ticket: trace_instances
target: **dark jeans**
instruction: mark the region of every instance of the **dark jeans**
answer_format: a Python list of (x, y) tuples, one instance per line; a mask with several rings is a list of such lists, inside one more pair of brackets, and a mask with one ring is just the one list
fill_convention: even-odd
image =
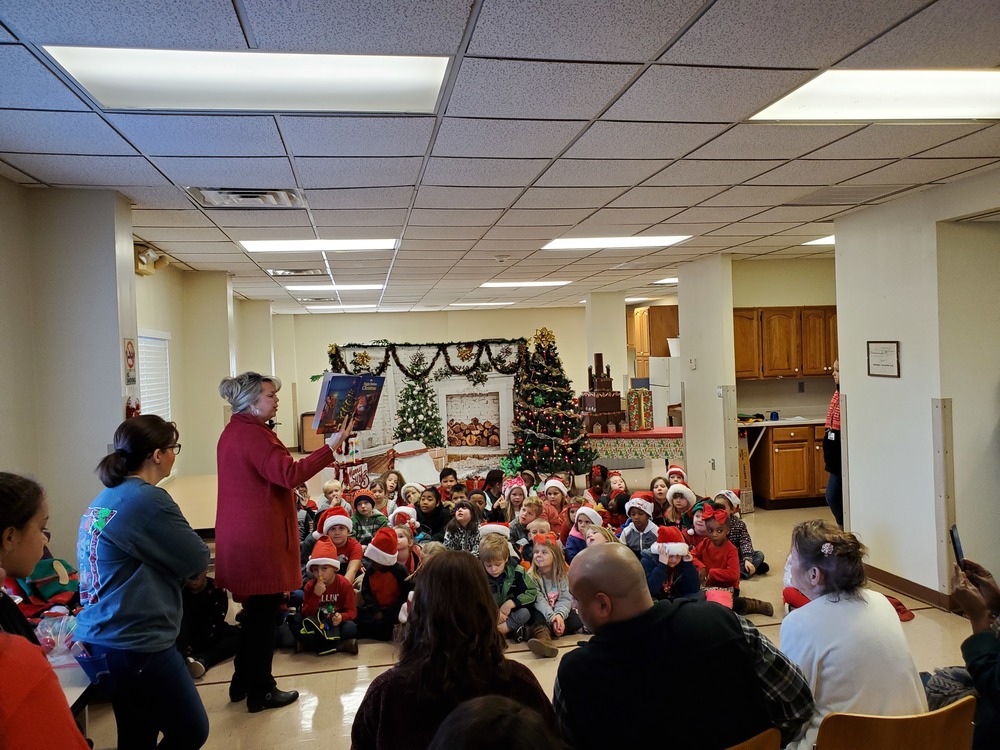
[[(751, 561), (755, 569), (759, 569), (764, 560), (765, 555), (764, 555), (763, 551), (755, 550), (754, 551)], [(742, 580), (747, 580), (751, 578), (751, 574), (748, 573), (743, 565), (742, 560), (740, 563), (740, 574)]]
[(271, 673), (274, 648), (279, 624), (278, 619), (283, 597), (283, 593), (249, 596), (243, 604), (243, 612), (240, 624), (241, 637), (235, 657), (232, 684), (236, 688), (245, 690), (250, 699), (261, 700), (275, 687), (276, 683)]
[[(200, 749), (209, 737), (209, 719), (181, 654), (172, 646), (159, 652), (147, 653), (114, 649), (88, 643), (91, 656), (105, 656), (110, 674), (103, 676), (100, 683), (110, 695), (117, 726), (118, 750), (175, 749)], [(162, 731), (164, 739), (157, 745), (157, 738)]]
[(191, 647), (189, 655), (203, 663), (207, 669), (212, 667), (234, 656), (237, 652), (241, 638), (240, 628), (226, 625), (214, 638)]
[(828, 482), (826, 486), (825, 495), (826, 503), (830, 508), (834, 516), (836, 523), (842, 528), (844, 527), (842, 485), (842, 477), (838, 474), (830, 473), (828, 476)]

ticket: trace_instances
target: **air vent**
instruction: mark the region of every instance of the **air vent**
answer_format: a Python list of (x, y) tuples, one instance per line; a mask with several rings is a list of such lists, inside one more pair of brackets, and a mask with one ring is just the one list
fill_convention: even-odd
[(312, 268), (314, 269), (267, 269), (267, 273), (274, 277), (296, 277), (325, 276), (327, 272), (323, 269)]
[(187, 191), (201, 205), (207, 208), (268, 209), (293, 209), (305, 207), (304, 199), (297, 190), (277, 189), (236, 189), (187, 187)]
[(340, 303), (340, 300), (336, 298), (309, 298), (295, 297), (296, 300), (301, 303), (306, 303), (310, 304), (315, 303)]
[(908, 186), (877, 185), (875, 186), (837, 186), (827, 187), (791, 201), (783, 205), (797, 206), (850, 205), (858, 205), (904, 189)]

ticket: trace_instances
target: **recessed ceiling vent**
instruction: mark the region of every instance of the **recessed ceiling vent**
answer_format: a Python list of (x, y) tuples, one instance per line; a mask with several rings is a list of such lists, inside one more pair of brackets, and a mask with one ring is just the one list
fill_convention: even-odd
[(201, 205), (207, 208), (268, 209), (299, 209), (305, 207), (305, 202), (299, 191), (286, 189), (234, 189), (187, 187), (187, 191)]
[(325, 276), (327, 272), (323, 269), (313, 268), (311, 269), (267, 269), (267, 273), (274, 277), (298, 277), (321, 276)]
[(797, 199), (791, 200), (784, 204), (792, 206), (853, 205), (861, 204), (903, 189), (907, 186), (881, 185), (872, 186), (834, 186), (826, 187)]

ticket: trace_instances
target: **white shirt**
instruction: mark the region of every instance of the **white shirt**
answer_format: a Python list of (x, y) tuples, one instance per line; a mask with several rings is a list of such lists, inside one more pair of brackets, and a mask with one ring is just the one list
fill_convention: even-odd
[(833, 712), (847, 712), (871, 715), (892, 716), (922, 713), (928, 710), (925, 693), (895, 610), (884, 595), (862, 588), (856, 597), (841, 596), (838, 602), (829, 596), (819, 598), (787, 615), (782, 622), (780, 632), (780, 648), (803, 672), (814, 696), (816, 711), (803, 737), (787, 746), (796, 750), (812, 750), (822, 718)]

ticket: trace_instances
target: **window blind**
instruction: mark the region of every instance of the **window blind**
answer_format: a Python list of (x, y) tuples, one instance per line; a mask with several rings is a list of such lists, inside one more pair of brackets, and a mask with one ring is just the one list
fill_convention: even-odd
[(169, 352), (167, 339), (143, 336), (138, 337), (138, 361), (141, 413), (158, 415), (171, 422), (171, 407), (169, 373)]

